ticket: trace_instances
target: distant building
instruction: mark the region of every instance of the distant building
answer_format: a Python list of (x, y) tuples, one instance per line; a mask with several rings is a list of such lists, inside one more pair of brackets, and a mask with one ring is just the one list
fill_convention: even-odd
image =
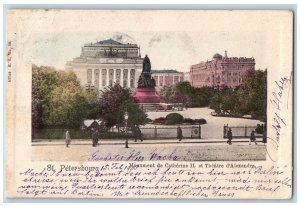
[(212, 60), (193, 65), (190, 68), (190, 81), (192, 86), (197, 87), (209, 86), (210, 87), (226, 87), (234, 88), (242, 84), (245, 80), (246, 75), (248, 71), (255, 70), (255, 58), (237, 57), (227, 57), (227, 51), (225, 51), (225, 56), (223, 57), (218, 53), (214, 55)]
[(162, 88), (164, 86), (168, 86), (173, 85), (179, 82), (183, 81), (184, 75), (184, 73), (182, 72), (178, 72), (177, 70), (169, 69), (165, 69), (163, 70), (152, 70), (152, 76), (155, 80), (156, 81), (156, 85), (158, 88)]
[(83, 121), (81, 125), (81, 129), (92, 129), (94, 130), (98, 128), (103, 122), (103, 121), (99, 119), (97, 120), (91, 119), (87, 119)]
[(183, 77), (183, 81), (191, 82), (190, 81), (190, 72), (184, 72)]
[(67, 70), (72, 70), (77, 76), (82, 86), (84, 86), (88, 89), (93, 88), (98, 89), (102, 89), (109, 85), (113, 85), (114, 83), (118, 83), (122, 86), (127, 87), (132, 89), (137, 87), (137, 80), (141, 73), (142, 69), (143, 59), (141, 58), (139, 45), (135, 44), (123, 44), (112, 39), (108, 39), (94, 43), (89, 43), (85, 44), (82, 48), (80, 57), (76, 57), (71, 61), (67, 62), (66, 67)]

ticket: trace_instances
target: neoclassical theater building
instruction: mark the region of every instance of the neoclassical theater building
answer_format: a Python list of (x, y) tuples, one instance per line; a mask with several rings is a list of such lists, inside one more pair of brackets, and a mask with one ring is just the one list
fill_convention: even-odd
[(141, 58), (140, 47), (136, 44), (123, 44), (112, 39), (108, 39), (94, 43), (89, 43), (85, 44), (82, 48), (80, 57), (76, 57), (71, 61), (67, 62), (66, 66), (66, 70), (72, 70), (77, 76), (82, 86), (87, 88), (91, 88), (100, 90), (110, 85), (117, 83), (125, 87), (132, 88), (136, 88), (137, 81), (142, 71), (143, 58)]
[(228, 86), (226, 87), (234, 88), (240, 85), (245, 81), (248, 71), (255, 71), (255, 60), (253, 57), (249, 58), (243, 57), (228, 57), (226, 50), (224, 57), (218, 53), (214, 55), (212, 60), (203, 61), (190, 67), (190, 81), (192, 86), (197, 87), (209, 86), (210, 87), (223, 87)]

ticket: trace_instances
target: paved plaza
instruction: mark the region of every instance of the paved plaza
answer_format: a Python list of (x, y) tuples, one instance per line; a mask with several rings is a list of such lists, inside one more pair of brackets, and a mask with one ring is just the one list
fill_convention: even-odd
[[(242, 118), (220, 117), (212, 116), (211, 113), (213, 110), (206, 107), (204, 108), (188, 108), (187, 110), (179, 111), (172, 111), (180, 114), (185, 118), (199, 119), (204, 118), (207, 122), (207, 124), (201, 125), (201, 137), (205, 139), (223, 139), (223, 129), (224, 125), (228, 124), (228, 126), (257, 126), (257, 124), (264, 124), (258, 120), (246, 119)], [(173, 112), (167, 111), (168, 112), (160, 111), (158, 112), (147, 112), (149, 118), (153, 120), (160, 117), (166, 117), (167, 113), (168, 114)], [(173, 133), (175, 138), (176, 136), (176, 130), (172, 130), (168, 133)], [(144, 127), (154, 127), (154, 125), (150, 124), (148, 124)], [(162, 126), (165, 127), (175, 127), (173, 126)], [(183, 136), (185, 136), (185, 132), (183, 130)], [(190, 133), (187, 130), (186, 134)], [(158, 125), (157, 127), (163, 127)]]
[[(92, 140), (72, 140), (72, 145), (67, 149), (63, 140), (51, 141), (53, 142), (46, 141), (38, 142), (32, 144), (32, 159), (42, 161), (115, 161), (136, 161), (140, 156), (144, 159), (139, 161), (157, 161), (161, 160), (166, 161), (225, 161), (248, 160), (264, 160), (266, 156), (265, 146), (259, 141), (257, 146), (256, 144), (249, 145), (248, 140), (242, 139), (235, 140), (232, 145), (228, 145), (225, 140), (203, 140), (185, 139), (180, 142), (174, 139), (175, 140), (147, 140), (135, 142), (132, 140), (129, 141), (129, 148), (125, 148), (125, 140), (102, 140), (97, 147), (92, 147)], [(150, 157), (154, 154), (157, 156), (152, 159)], [(175, 155), (178, 159), (174, 160)], [(120, 156), (124, 157), (120, 160)]]

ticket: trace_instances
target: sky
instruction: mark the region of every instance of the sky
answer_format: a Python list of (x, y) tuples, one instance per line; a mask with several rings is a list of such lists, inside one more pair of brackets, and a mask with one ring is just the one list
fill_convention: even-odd
[(64, 70), (66, 62), (80, 55), (82, 46), (86, 43), (95, 42), (111, 38), (123, 43), (134, 43), (140, 45), (142, 57), (148, 55), (152, 65), (152, 69), (174, 69), (185, 72), (189, 70), (190, 66), (206, 60), (211, 60), (215, 52), (224, 55), (226, 49), (229, 57), (254, 57), (256, 61), (256, 69), (262, 69), (275, 67), (273, 59), (279, 55), (280, 46), (276, 38), (281, 27), (280, 21), (286, 24), (285, 18), (279, 18), (277, 13), (268, 12), (220, 11), (108, 11), (85, 10), (85, 11), (56, 10), (43, 11), (28, 11), (24, 15), (17, 18), (24, 24), (20, 32), (28, 35), (27, 41), (28, 51), (31, 55), (31, 62), (38, 65), (46, 65)]

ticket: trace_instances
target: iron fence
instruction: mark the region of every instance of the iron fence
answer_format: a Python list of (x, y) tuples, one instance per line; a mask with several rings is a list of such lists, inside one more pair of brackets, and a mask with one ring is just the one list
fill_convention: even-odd
[[(178, 128), (177, 126), (167, 127), (153, 126), (155, 127), (141, 127), (141, 131), (143, 135), (143, 137), (147, 139), (156, 138), (177, 138), (177, 132)], [(180, 126), (181, 130), (182, 130), (182, 134), (184, 138), (196, 138), (200, 139), (201, 137), (201, 126), (199, 125), (195, 125), (193, 126)]]
[(223, 126), (224, 131), (223, 129), (223, 138), (227, 139), (227, 133), (230, 127), (232, 132), (232, 137), (235, 138), (250, 138), (251, 132), (254, 131), (257, 138), (262, 138), (263, 136), (263, 134), (256, 133), (257, 126), (228, 126), (228, 124)]
[[(177, 138), (177, 134), (178, 126), (170, 126), (172, 127), (164, 126), (147, 126), (145, 127), (140, 127), (143, 139), (168, 139), (172, 139)], [(180, 127), (182, 131), (183, 138), (191, 138), (200, 139), (201, 137), (201, 126), (199, 125), (194, 125), (190, 126), (180, 126)], [(118, 132), (118, 129), (112, 127), (111, 132)], [(132, 134), (134, 133), (130, 131), (131, 130), (127, 131), (128, 134)], [(119, 128), (119, 132), (122, 131)]]

